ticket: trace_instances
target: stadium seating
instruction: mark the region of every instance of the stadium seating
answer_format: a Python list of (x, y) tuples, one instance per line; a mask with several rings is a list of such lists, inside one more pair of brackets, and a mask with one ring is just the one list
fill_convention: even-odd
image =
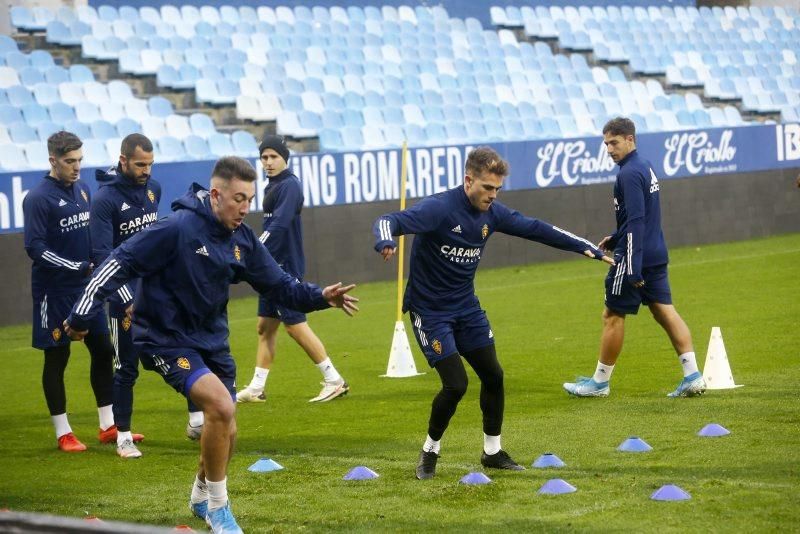
[[(699, 88), (709, 101), (719, 102), (741, 101), (743, 111), (768, 114), (781, 113), (783, 120), (793, 120), (800, 104), (800, 92), (791, 86), (800, 75), (796, 51), (800, 36), (800, 16), (796, 9), (779, 7), (686, 7), (682, 6), (640, 7), (610, 5), (606, 7), (553, 7), (491, 8), (492, 20), (498, 26), (524, 29), (526, 35), (533, 39), (557, 39), (562, 50), (590, 50), (599, 61), (628, 63), (632, 72), (638, 75), (664, 75), (670, 88), (684, 89)], [(588, 36), (588, 46), (577, 46), (574, 39), (579, 33)]]
[[(128, 84), (119, 80), (103, 83), (96, 81), (91, 69), (84, 65), (71, 65), (68, 69), (58, 66), (50, 53), (38, 49), (28, 54), (20, 52), (17, 43), (7, 36), (0, 36), (0, 59), (4, 65), (0, 67), (0, 149), (2, 170), (43, 169), (47, 164), (45, 140), (53, 133), (62, 129), (73, 131), (85, 142), (85, 164), (91, 166), (106, 166), (118, 159), (120, 140), (128, 134), (141, 131), (152, 138), (157, 147), (175, 149), (171, 153), (157, 152), (163, 162), (212, 158), (232, 154), (252, 157), (257, 150), (254, 137), (246, 131), (236, 131), (231, 135), (219, 132), (209, 116), (197, 113), (189, 118), (176, 114), (171, 102), (163, 97), (137, 98)], [(55, 22), (76, 23), (87, 14), (98, 14), (91, 8), (85, 7), (74, 12), (67, 8), (58, 9), (58, 19), (50, 18), (39, 9), (25, 13), (19, 9), (13, 9), (13, 20), (26, 26), (17, 26), (27, 31), (50, 30)], [(180, 149), (170, 142), (158, 144), (161, 136), (179, 140)], [(103, 9), (103, 16), (106, 21), (120, 13)], [(210, 150), (206, 140), (213, 137), (215, 141)], [(151, 56), (144, 54), (144, 59), (149, 61)], [(199, 141), (188, 138), (197, 136)]]
[[(746, 124), (736, 106), (749, 113), (781, 113), (784, 121), (800, 116), (800, 67), (792, 43), (800, 42), (798, 11), (787, 8), (696, 8), (683, 5), (568, 6), (560, 5), (486, 7), (496, 30), (486, 30), (478, 20), (451, 18), (442, 7), (310, 7), (229, 6), (95, 7), (63, 8), (54, 13), (17, 9), (11, 17), (20, 29), (45, 28), (47, 41), (60, 45), (79, 38), (85, 58), (117, 61), (121, 71), (134, 76), (155, 76), (157, 85), (173, 91), (194, 90), (198, 102), (213, 106), (235, 106), (237, 119), (257, 122), (276, 121), (277, 132), (298, 139), (319, 138), (321, 150), (394, 147), (405, 138), (417, 145), (596, 135), (606, 118), (623, 113), (634, 117), (643, 132)], [(197, 130), (174, 118), (169, 129), (164, 122), (173, 112), (160, 101), (124, 106), (123, 112), (146, 108), (149, 131), (185, 141), (192, 135), (203, 140), (184, 147), (187, 157), (236, 145), (232, 137), (222, 141), (205, 123)], [(67, 71), (51, 63), (43, 75), (57, 81), (62, 102), (74, 106), (84, 98), (79, 87), (87, 82), (85, 70)], [(33, 62), (12, 54), (10, 66), (0, 67), (0, 87), (5, 89), (39, 79)], [(120, 121), (119, 109), (94, 100), (101, 118), (115, 125)], [(52, 103), (53, 92), (41, 88), (33, 96)], [(41, 123), (46, 117), (33, 107), (28, 114)], [(0, 43), (7, 55), (16, 51), (7, 40)], [(523, 31), (532, 42), (518, 40), (513, 30)], [(10, 96), (17, 102), (26, 95), (15, 92)], [(615, 63), (625, 64), (632, 80)], [(651, 75), (664, 76), (666, 87)], [(560, 53), (547, 44), (555, 39)], [(600, 63), (588, 64), (587, 55)]]

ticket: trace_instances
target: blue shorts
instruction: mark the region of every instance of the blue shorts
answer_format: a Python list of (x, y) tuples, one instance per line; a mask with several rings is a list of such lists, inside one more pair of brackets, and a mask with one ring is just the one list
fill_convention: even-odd
[(160, 374), (164, 380), (178, 392), (188, 398), (192, 386), (201, 377), (209, 373), (215, 374), (222, 381), (235, 403), (236, 399), (235, 381), (236, 373), (236, 364), (232, 356), (226, 352), (212, 355), (208, 353), (201, 353), (193, 349), (167, 349), (154, 353), (150, 351), (143, 351), (140, 356), (144, 369), (154, 370)]
[[(42, 300), (34, 300), (33, 304), (32, 337), (32, 347), (42, 350), (69, 344), (71, 340), (63, 331), (63, 322), (70, 314), (74, 305), (82, 295), (82, 291), (71, 295), (51, 296), (46, 294)], [(90, 320), (88, 330), (94, 334), (108, 334), (109, 330), (104, 311), (100, 309)]]
[(410, 311), (414, 334), (420, 348), (431, 367), (444, 358), (455, 353), (463, 354), (472, 350), (494, 344), (494, 337), (487, 316), (480, 306), (476, 305), (454, 313), (448, 313), (420, 312)]
[(286, 325), (296, 325), (307, 321), (306, 314), (287, 308), (269, 301), (263, 296), (259, 294), (258, 316), (277, 319)]
[(625, 272), (625, 262), (618, 262), (616, 266), (611, 267), (605, 280), (605, 305), (611, 310), (623, 314), (637, 314), (640, 304), (648, 305), (652, 303), (671, 304), (672, 300), (666, 264), (642, 269), (642, 276), (645, 282), (644, 286), (637, 288), (631, 285)]

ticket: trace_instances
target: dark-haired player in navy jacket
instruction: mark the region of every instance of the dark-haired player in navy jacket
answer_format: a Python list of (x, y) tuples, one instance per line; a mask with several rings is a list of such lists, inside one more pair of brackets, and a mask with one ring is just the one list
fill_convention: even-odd
[(602, 239), (599, 246), (613, 252), (616, 265), (610, 269), (605, 282), (605, 304), (599, 360), (594, 375), (562, 386), (569, 394), (582, 397), (607, 397), (610, 391), (609, 381), (623, 345), (625, 318), (628, 314), (637, 314), (640, 304), (647, 305), (655, 319), (668, 335), (679, 358), (684, 377), (676, 389), (667, 395), (671, 397), (687, 397), (701, 395), (707, 387), (698, 369), (689, 329), (673, 305), (667, 271), (668, 254), (661, 227), (660, 202), (660, 185), (651, 164), (638, 153), (635, 142), (635, 125), (630, 119), (619, 117), (609, 121), (602, 130), (609, 155), (620, 167), (614, 187), (614, 204), (617, 226), (615, 233)]
[[(99, 188), (92, 201), (90, 221), (94, 264), (99, 266), (116, 247), (157, 220), (159, 203), (161, 196), (161, 185), (150, 176), (154, 159), (152, 142), (143, 134), (133, 133), (122, 139), (118, 164), (107, 170), (96, 170), (96, 178)], [(132, 320), (126, 310), (131, 309), (135, 282), (122, 285), (115, 296), (109, 298), (108, 312), (112, 338), (116, 354), (113, 397), (114, 419), (118, 429), (117, 442), (117, 454), (123, 458), (139, 458), (141, 454), (134, 442), (141, 440), (141, 435), (131, 433), (131, 421), (133, 409), (133, 387), (138, 376), (139, 358), (138, 351), (134, 348), (130, 329)], [(195, 417), (194, 426), (190, 420), (188, 431), (195, 430), (198, 438), (202, 425), (202, 413), (196, 408), (190, 410), (190, 418)]]
[(227, 307), (230, 284), (244, 281), (280, 304), (305, 312), (336, 306), (351, 314), (357, 310), (355, 298), (345, 294), (355, 286), (332, 285), (322, 290), (315, 285), (299, 282), (280, 268), (250, 228), (243, 223), (255, 193), (256, 171), (247, 161), (237, 157), (223, 157), (214, 166), (209, 191), (196, 183), (185, 196), (172, 203), (174, 213), (156, 222), (116, 248), (96, 271), (65, 323), (66, 332), (75, 338), (82, 338), (91, 326), (89, 321), (106, 299), (132, 278), (140, 278), (134, 298), (133, 339), (147, 367), (158, 371), (167, 383), (204, 410), (205, 422), (200, 442), (200, 467), (193, 485), (190, 500), (191, 513), (207, 520), (213, 532), (241, 533), (228, 502), (226, 481), (227, 467), (233, 451), (236, 432), (235, 409), (235, 361), (230, 354)]
[(417, 479), (428, 479), (434, 476), (442, 436), (467, 388), (467, 375), (460, 356), (467, 360), (481, 381), (480, 405), (483, 416), (484, 444), (480, 462), (486, 467), (515, 470), (524, 470), (501, 447), (500, 437), (504, 411), (503, 371), (496, 356), (493, 331), (474, 291), (474, 277), (487, 240), (495, 231), (516, 236), (611, 263), (595, 245), (546, 222), (524, 216), (495, 200), (509, 171), (507, 163), (490, 147), (478, 147), (471, 152), (467, 159), (463, 186), (424, 199), (407, 210), (384, 215), (376, 220), (373, 229), (376, 239), (375, 249), (387, 260), (394, 255), (396, 244), (393, 236), (416, 233), (411, 252), (409, 277), (404, 297), (403, 309), (410, 312), (415, 337), (428, 362), (440, 376), (442, 388), (433, 401), (426, 440), (421, 451), (416, 471)]
[[(70, 132), (61, 131), (54, 134), (47, 141), (50, 171), (26, 196), (23, 202), (25, 248), (32, 261), (33, 333), (33, 347), (44, 351), (43, 388), (60, 450), (67, 452), (84, 451), (87, 447), (75, 437), (67, 418), (64, 374), (70, 355), (70, 340), (62, 331), (62, 321), (82, 293), (92, 271), (89, 224), (90, 218), (90, 189), (79, 180), (82, 157), (82, 141)], [(84, 339), (90, 355), (90, 380), (98, 408), (100, 423), (99, 440), (112, 442), (116, 437), (112, 409), (113, 351), (104, 314), (98, 313), (86, 319), (93, 333)]]
[[(267, 135), (259, 146), (260, 159), (269, 182), (264, 191), (263, 206), (264, 215), (263, 232), (259, 238), (283, 270), (302, 281), (305, 273), (301, 215), (304, 200), (301, 182), (288, 165), (290, 153), (283, 136)], [(322, 374), (322, 390), (308, 402), (327, 402), (347, 394), (350, 388), (335, 367), (323, 344), (307, 322), (305, 314), (270, 301), (262, 295), (259, 299), (257, 331), (259, 335), (254, 375), (249, 385), (237, 393), (237, 402), (264, 402), (267, 377), (275, 357), (279, 327), (282, 323), (289, 336), (303, 349)]]

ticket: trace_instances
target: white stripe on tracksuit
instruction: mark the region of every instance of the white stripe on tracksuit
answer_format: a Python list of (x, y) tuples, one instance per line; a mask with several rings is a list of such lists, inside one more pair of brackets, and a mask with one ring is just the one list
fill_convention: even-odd
[(73, 270), (80, 270), (81, 262), (74, 262), (63, 258), (48, 250), (47, 250), (42, 253), (42, 258), (53, 264), (57, 266), (64, 267)]
[(43, 300), (42, 300), (40, 308), (41, 326), (46, 329), (48, 327), (47, 320), (47, 297), (46, 294)]
[(631, 275), (633, 274), (632, 267), (633, 237), (630, 231), (627, 235), (626, 258), (627, 256), (628, 265), (627, 274)]
[(265, 230), (259, 237), (259, 241), (263, 244), (266, 243), (267, 240), (270, 235), (270, 232)]
[(612, 286), (612, 294), (617, 295), (621, 294), (622, 285), (626, 269), (626, 260), (624, 257), (617, 266)]
[(94, 276), (85, 290), (76, 308), (76, 314), (83, 316), (89, 312), (95, 295), (101, 286), (122, 268), (113, 258)]
[(126, 303), (133, 299), (133, 297), (129, 289), (126, 284), (119, 288), (117, 292), (122, 301)]
[(566, 235), (570, 237), (586, 244), (592, 248), (596, 250), (597, 246), (591, 242), (568, 231), (562, 229), (556, 226), (552, 226), (553, 230)]
[(112, 343), (114, 347), (115, 352), (113, 360), (115, 370), (121, 369), (121, 364), (119, 356), (119, 320), (116, 318), (110, 318), (110, 326)]
[(421, 318), (418, 314), (414, 313), (414, 326), (418, 333), (421, 345), (426, 346), (428, 345), (427, 338), (425, 333), (422, 329)]
[(382, 219), (379, 224), (379, 228), (382, 241), (391, 241), (392, 239), (390, 220), (386, 219)]

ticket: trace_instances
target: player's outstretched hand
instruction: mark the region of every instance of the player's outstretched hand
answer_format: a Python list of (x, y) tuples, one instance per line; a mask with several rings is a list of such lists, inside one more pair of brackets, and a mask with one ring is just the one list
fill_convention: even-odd
[(388, 261), (394, 255), (396, 251), (396, 247), (386, 246), (380, 252), (383, 257), (384, 261)]
[(72, 341), (78, 341), (83, 340), (88, 333), (88, 330), (79, 331), (72, 329), (66, 319), (63, 323), (63, 327), (65, 332)]
[(608, 244), (611, 239), (612, 236), (608, 235), (610, 236), (606, 236), (599, 242), (598, 247), (601, 250), (609, 252)]
[[(599, 259), (602, 261), (610, 265), (615, 265), (614, 259), (608, 256), (604, 255)], [(590, 258), (596, 259), (596, 255), (590, 250), (588, 249), (584, 251), (585, 255)]]
[(324, 288), (323, 297), (333, 307), (341, 308), (348, 316), (353, 316), (359, 309), (356, 303), (359, 302), (359, 298), (346, 294), (357, 285), (353, 284), (345, 286), (341, 282)]

